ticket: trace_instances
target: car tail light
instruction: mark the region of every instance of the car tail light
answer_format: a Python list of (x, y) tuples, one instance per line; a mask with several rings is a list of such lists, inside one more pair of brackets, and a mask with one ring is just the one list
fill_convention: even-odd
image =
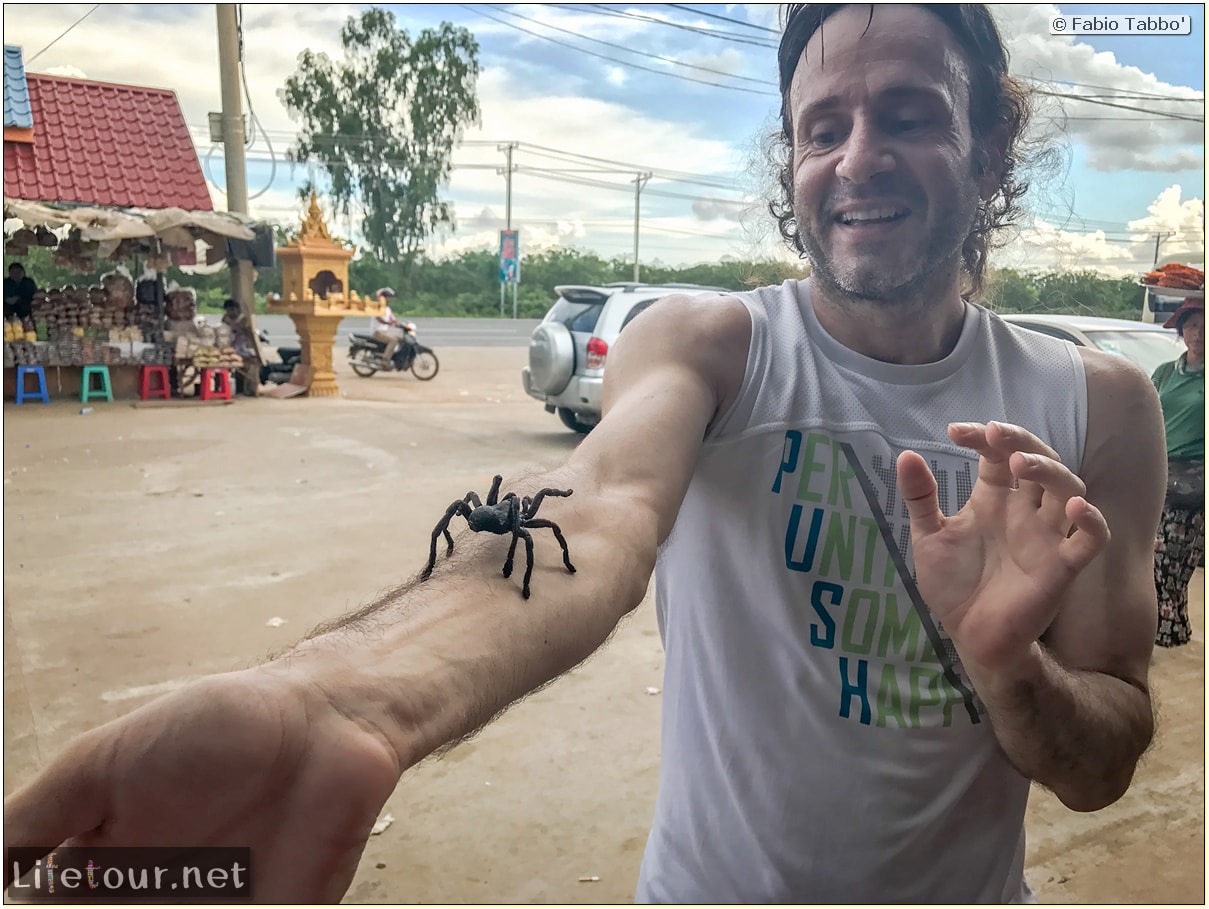
[(593, 337), (588, 340), (586, 351), (587, 349), (586, 366), (590, 369), (598, 369), (603, 368), (608, 350), (608, 346), (606, 342), (597, 337)]

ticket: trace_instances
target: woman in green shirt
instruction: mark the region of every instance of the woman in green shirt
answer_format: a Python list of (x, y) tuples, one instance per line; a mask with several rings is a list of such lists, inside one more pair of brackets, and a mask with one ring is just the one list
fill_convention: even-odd
[[(1151, 378), (1159, 395), (1164, 416), (1170, 471), (1174, 472), (1182, 466), (1186, 469), (1189, 462), (1199, 466), (1203, 491), (1205, 399), (1204, 366), (1204, 300), (1188, 298), (1164, 325), (1176, 329), (1188, 349), (1177, 360), (1160, 365)], [(1155, 644), (1165, 647), (1184, 645), (1192, 637), (1187, 605), (1187, 592), (1192, 573), (1201, 562), (1204, 554), (1204, 502), (1193, 508), (1176, 505), (1169, 499), (1164, 508), (1156, 540), (1155, 579), (1159, 608), (1159, 623)]]

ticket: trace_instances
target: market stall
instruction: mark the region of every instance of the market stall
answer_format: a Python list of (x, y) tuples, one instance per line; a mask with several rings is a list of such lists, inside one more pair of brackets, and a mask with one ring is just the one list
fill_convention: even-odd
[[(229, 259), (244, 259), (257, 237), (244, 218), (215, 212), (203, 170), (176, 94), (172, 90), (26, 72), (20, 47), (6, 45), (4, 107), (4, 212), (7, 261), (20, 263), (34, 246), (54, 247), (54, 265), (89, 277), (43, 289), (34, 301), (29, 282), (14, 282), (14, 306), (5, 305), (4, 365), (38, 367), (52, 397), (75, 394), (84, 370), (102, 371), (115, 396), (136, 396), (140, 372), (149, 367), (170, 370), (177, 379), (209, 364), (232, 362), (219, 329), (196, 326), (194, 297), (183, 288), (165, 287), (163, 277), (170, 264), (226, 266)], [(6, 394), (13, 395), (16, 369), (5, 369)]]
[[(175, 395), (190, 391), (203, 368), (239, 369), (243, 361), (232, 346), (231, 329), (225, 325), (210, 326), (197, 318), (195, 293), (187, 288), (165, 287), (162, 276), (171, 263), (226, 260), (226, 239), (251, 240), (256, 236), (250, 227), (230, 214), (169, 209), (143, 213), (85, 207), (71, 209), (5, 199), (5, 226), (21, 224), (5, 241), (7, 260), (19, 262), (35, 247), (54, 247), (54, 264), (89, 275), (108, 265), (113, 265), (96, 285), (41, 288), (34, 294), (31, 311), (24, 316), (10, 315), (4, 322), (4, 367), (43, 366), (52, 397), (78, 396), (85, 366), (106, 366), (114, 397), (138, 397), (141, 366), (168, 366)], [(13, 369), (5, 369), (5, 397), (16, 396), (16, 379)]]

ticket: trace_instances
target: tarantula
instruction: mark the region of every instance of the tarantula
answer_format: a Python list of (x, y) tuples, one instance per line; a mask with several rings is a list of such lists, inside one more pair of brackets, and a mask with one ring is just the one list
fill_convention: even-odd
[(463, 498), (452, 503), (433, 532), (429, 560), (420, 580), (429, 578), (437, 558), (437, 540), (443, 533), (448, 546), (447, 555), (453, 552), (453, 539), (448, 529), (451, 520), (459, 514), (465, 517), (471, 530), (502, 535), (511, 533), (513, 537), (502, 572), (505, 579), (511, 576), (516, 547), (519, 540), (525, 540), (527, 564), (522, 586), (522, 595), (527, 600), (530, 596), (530, 580), (534, 564), (532, 536), (526, 528), (551, 528), (562, 550), (564, 564), (570, 573), (577, 571), (570, 561), (567, 543), (558, 525), (552, 521), (535, 517), (544, 497), (549, 496), (565, 497), (572, 495), (572, 490), (542, 489), (533, 497), (518, 498), (514, 492), (497, 499), (503, 477), (496, 475), (484, 505), (473, 490)]

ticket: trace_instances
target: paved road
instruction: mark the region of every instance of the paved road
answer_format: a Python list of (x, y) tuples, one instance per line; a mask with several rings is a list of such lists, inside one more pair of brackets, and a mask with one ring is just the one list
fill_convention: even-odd
[[(449, 318), (416, 318), (408, 320), (415, 322), (421, 342), (435, 350), (445, 347), (527, 347), (531, 333), (540, 320), (532, 319)], [(277, 346), (289, 346), (297, 343), (297, 335), (290, 317), (282, 315), (260, 315), (255, 318), (256, 328), (268, 330), (271, 343)], [(337, 338), (342, 339), (350, 332), (371, 331), (372, 320), (364, 317), (342, 319)]]

